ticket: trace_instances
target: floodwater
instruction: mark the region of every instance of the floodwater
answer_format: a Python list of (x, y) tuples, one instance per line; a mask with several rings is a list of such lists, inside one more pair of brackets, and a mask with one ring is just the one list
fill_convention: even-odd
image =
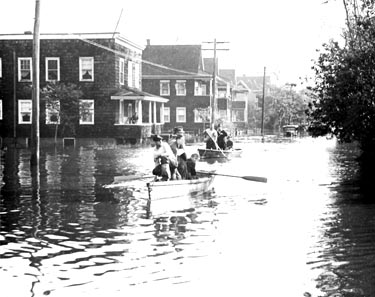
[[(193, 207), (155, 212), (147, 207), (147, 193), (142, 182), (126, 189), (106, 188), (117, 175), (149, 174), (152, 167), (152, 148), (107, 147), (101, 146), (43, 150), (41, 154), (39, 178), (35, 178), (29, 165), (30, 151), (9, 149), (1, 155), (0, 238), (0, 280), (1, 296), (91, 296), (147, 296), (151, 294), (155, 296), (273, 296), (375, 296), (375, 204), (361, 192), (360, 181), (361, 173), (355, 159), (359, 153), (354, 145), (338, 145), (334, 139), (317, 138), (278, 139), (271, 137), (264, 142), (254, 139), (243, 140), (235, 144), (243, 149), (243, 156), (220, 162), (199, 161), (198, 169), (240, 176), (249, 175), (267, 177), (268, 183), (259, 183), (237, 178), (216, 176), (211, 193), (190, 198)], [(195, 153), (200, 144), (187, 146), (188, 153)]]

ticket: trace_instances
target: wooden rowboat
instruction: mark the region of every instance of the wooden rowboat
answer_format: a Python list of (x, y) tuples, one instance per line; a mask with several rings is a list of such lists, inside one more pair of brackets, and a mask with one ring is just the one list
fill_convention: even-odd
[(187, 180), (177, 180), (150, 182), (147, 183), (147, 187), (149, 195), (149, 200), (153, 201), (165, 199), (174, 198), (182, 196), (188, 196), (193, 194), (197, 194), (207, 192), (211, 187), (213, 181), (215, 177), (214, 175), (210, 175), (206, 176), (202, 176), (197, 179)]
[(198, 151), (200, 158), (204, 159), (215, 158), (220, 158), (237, 157), (241, 155), (242, 153), (242, 149), (234, 149), (226, 150), (208, 149), (198, 149)]
[[(145, 175), (137, 177), (125, 176), (120, 176), (115, 178), (115, 183), (104, 186), (107, 188), (116, 188), (121, 189), (132, 188), (145, 189), (148, 193), (147, 203), (146, 208), (148, 217), (152, 212), (152, 215), (157, 215), (172, 211), (179, 211), (194, 208), (193, 196), (197, 194), (202, 194), (208, 192), (211, 188), (215, 175), (208, 173), (200, 174), (197, 179), (187, 180), (154, 181), (154, 177)], [(143, 191), (136, 193), (144, 193)], [(141, 199), (145, 199), (144, 195)]]
[(209, 191), (211, 188), (212, 183), (215, 177), (214, 175), (208, 175), (191, 180), (176, 180), (152, 182), (147, 183), (148, 195), (149, 197), (147, 203), (147, 217), (151, 215), (155, 216), (169, 212), (182, 211), (192, 209), (194, 208), (193, 195), (202, 194)]

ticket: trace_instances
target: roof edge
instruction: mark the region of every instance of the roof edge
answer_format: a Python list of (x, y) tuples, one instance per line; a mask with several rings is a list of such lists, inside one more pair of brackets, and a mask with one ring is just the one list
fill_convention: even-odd
[[(114, 39), (116, 43), (122, 45), (126, 45), (143, 51), (144, 47), (133, 42), (122, 36), (121, 36), (119, 32), (97, 32), (95, 33), (40, 33), (39, 36), (40, 40), (57, 39), (55, 40), (62, 39)], [(20, 33), (0, 34), (0, 40), (33, 40), (33, 32), (26, 32), (24, 33)]]

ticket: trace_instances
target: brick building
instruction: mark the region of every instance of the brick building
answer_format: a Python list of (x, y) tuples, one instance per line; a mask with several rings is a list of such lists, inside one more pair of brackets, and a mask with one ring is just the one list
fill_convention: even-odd
[[(124, 38), (117, 33), (94, 33), (90, 34), (40, 34), (40, 82), (41, 88), (49, 82), (68, 83), (75, 84), (82, 92), (83, 96), (79, 100), (78, 120), (74, 124), (76, 129), (65, 131), (63, 135), (60, 128), (59, 137), (88, 138), (113, 138), (132, 141), (145, 139), (153, 133), (161, 132), (163, 122), (163, 115), (164, 105), (169, 100), (142, 91), (141, 79), (142, 75), (141, 61), (143, 48)], [(31, 133), (32, 111), (31, 89), (32, 81), (32, 48), (33, 36), (29, 34), (1, 34), (0, 40), (0, 135), (2, 139), (15, 138), (29, 138)], [(56, 106), (53, 110), (41, 102), (40, 111), (44, 116), (40, 118), (40, 136), (46, 138), (53, 137), (56, 125), (58, 124), (60, 111)], [(80, 111), (84, 106), (85, 112)]]
[(175, 126), (182, 126), (185, 131), (193, 133), (200, 133), (203, 129), (205, 123), (209, 124), (209, 113), (207, 119), (203, 119), (202, 115), (207, 114), (210, 109), (210, 102), (212, 78), (212, 74), (205, 72), (202, 58), (200, 45), (151, 45), (149, 41), (143, 52), (143, 70), (142, 81), (143, 89), (148, 92), (163, 97), (168, 98), (169, 102), (165, 104), (163, 113), (164, 119), (164, 131), (172, 131)]

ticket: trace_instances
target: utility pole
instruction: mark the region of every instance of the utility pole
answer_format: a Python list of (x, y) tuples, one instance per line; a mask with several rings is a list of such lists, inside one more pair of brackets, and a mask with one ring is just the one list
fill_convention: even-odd
[(291, 102), (290, 106), (291, 106), (289, 114), (288, 124), (293, 124), (291, 123), (292, 121), (292, 112), (294, 108), (293, 104), (294, 99), (293, 97), (292, 88), (296, 86), (296, 84), (294, 83), (286, 83), (285, 85), (290, 87), (289, 92), (291, 100)]
[(230, 42), (222, 42), (216, 41), (216, 37), (213, 42), (202, 42), (204, 43), (213, 44), (215, 48), (211, 49), (201, 49), (204, 50), (213, 50), (214, 52), (213, 65), (213, 71), (212, 78), (213, 76), (212, 85), (212, 95), (210, 99), (211, 115), (211, 124), (216, 122), (215, 121), (215, 114), (217, 110), (216, 91), (216, 74), (217, 70), (216, 59), (217, 61), (216, 54), (217, 50), (230, 50), (228, 49), (217, 49), (217, 44), (221, 44), (228, 43)]
[(35, 17), (34, 28), (33, 41), (32, 72), (32, 120), (31, 143), (31, 160), (30, 158), (31, 165), (39, 167), (40, 143), (40, 136), (39, 113), (39, 84), (40, 80), (39, 75), (39, 70), (40, 42), (39, 37), (40, 15), (40, 0), (36, 0), (35, 11)]
[(17, 124), (17, 97), (16, 93), (17, 77), (17, 69), (16, 65), (17, 65), (16, 53), (13, 49), (13, 139), (14, 147), (16, 147), (17, 141), (17, 128), (16, 130)]
[(265, 105), (265, 84), (266, 74), (266, 67), (264, 67), (263, 85), (263, 89), (262, 102), (262, 110), (261, 125), (261, 129), (262, 141), (264, 138), (264, 121)]

